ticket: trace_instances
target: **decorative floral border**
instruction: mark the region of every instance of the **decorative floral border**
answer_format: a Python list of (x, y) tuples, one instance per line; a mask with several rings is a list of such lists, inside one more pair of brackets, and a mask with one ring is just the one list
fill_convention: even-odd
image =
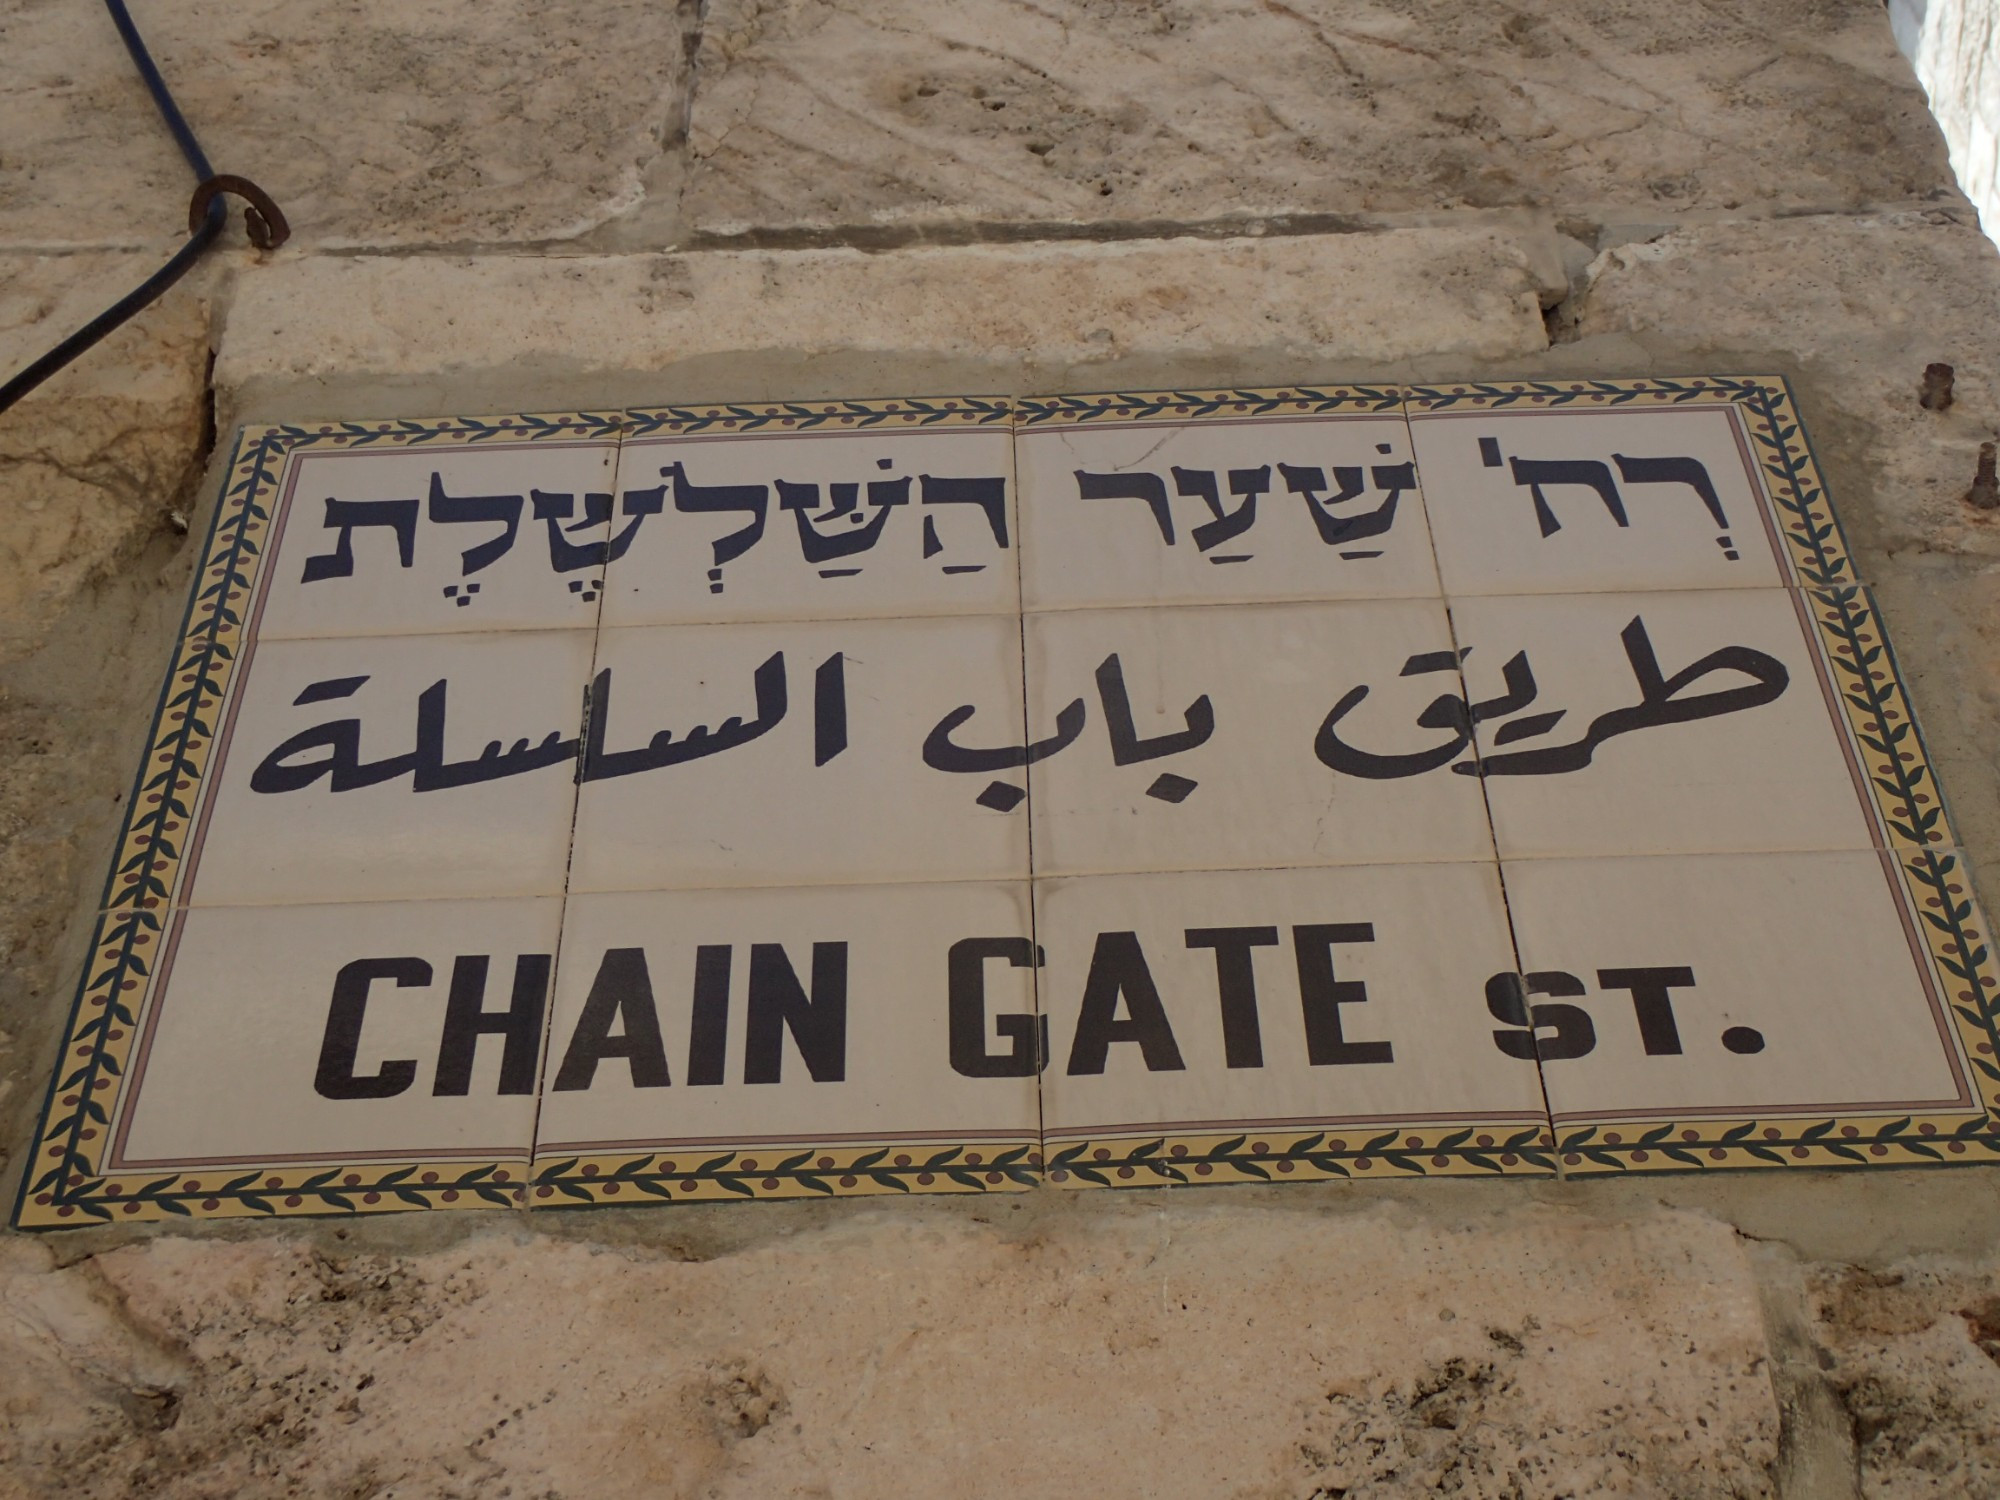
[(202, 552), (102, 898), (92, 944), (14, 1213), (18, 1229), (43, 1229), (114, 1220), (351, 1213), (434, 1206), (512, 1206), (510, 1181), (526, 1171), (526, 1154), (505, 1161), (296, 1166), (105, 1174), (100, 1169), (117, 1089), (125, 1076), (182, 864), (184, 831), (198, 800), (220, 711), (229, 697), (272, 521), (271, 507), (292, 454), (311, 449), (468, 447), (620, 435), (622, 412), (258, 426), (241, 431)]
[[(2000, 1158), (2000, 975), (1956, 853), (1948, 817), (1882, 623), (1860, 583), (1783, 377), (1702, 376), (1669, 379), (1121, 393), (1067, 396), (687, 405), (623, 412), (275, 426), (242, 431), (209, 533), (104, 893), (95, 936), (14, 1218), (24, 1230), (133, 1219), (349, 1214), (443, 1207), (512, 1207), (1029, 1189), (1043, 1178), (1062, 1187), (1429, 1176), (1536, 1175), (1754, 1167), (1942, 1164)], [(1978, 1114), (1670, 1121), (1550, 1130), (1521, 1122), (1329, 1132), (1270, 1131), (920, 1146), (619, 1153), (485, 1162), (325, 1164), (217, 1172), (99, 1174), (110, 1098), (124, 1075), (181, 860), (181, 838), (206, 768), (217, 711), (227, 699), (271, 519), (269, 505), (292, 453), (311, 448), (458, 446), (668, 434), (987, 428), (1478, 409), (1722, 405), (1739, 410), (1756, 446), (1795, 584), (1809, 604), (1910, 903), (1974, 1070), (1983, 1107)]]
[(1448, 1128), (1401, 1126), (1300, 1132), (1293, 1128), (1200, 1134), (1074, 1139), (1051, 1137), (1047, 1144), (1048, 1179), (1055, 1185), (1067, 1188), (1220, 1184), (1224, 1183), (1455, 1176), (1553, 1176), (1556, 1170), (1547, 1123), (1514, 1121)]
[(1869, 593), (1858, 586), (1802, 590), (1810, 606), (1822, 657), (1829, 665), (1844, 708), (1849, 742), (1868, 779), (1883, 832), (1891, 848), (1943, 848), (1955, 843), (1949, 816), (1882, 620)]
[(983, 1193), (1027, 1190), (1040, 1184), (1040, 1142), (1023, 1139), (966, 1145), (943, 1143), (824, 1147), (702, 1148), (604, 1154), (552, 1153), (535, 1158), (528, 1185), (534, 1204), (550, 1207), (607, 1206), (647, 1202), (734, 1201), (760, 1199), (925, 1193)]
[(1095, 393), (1024, 398), (1018, 403), (1017, 428), (1049, 424), (1174, 422), (1204, 419), (1371, 414), (1402, 415), (1406, 392), (1401, 386), (1347, 386), (1332, 385), (1252, 389)]
[(1014, 403), (1007, 397), (953, 397), (751, 403), (698, 403), (631, 410), (623, 415), (625, 437), (640, 438), (661, 434), (687, 436), (698, 434), (728, 435), (855, 430), (919, 430), (1009, 427), (1014, 419)]

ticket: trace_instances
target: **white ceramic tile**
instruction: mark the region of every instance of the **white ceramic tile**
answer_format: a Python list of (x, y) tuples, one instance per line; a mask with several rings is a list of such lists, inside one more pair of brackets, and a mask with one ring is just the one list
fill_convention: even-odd
[(1017, 438), (1023, 510), (1023, 595), (1029, 609), (1256, 600), (1430, 597), (1438, 592), (1422, 497), (1416, 487), (1407, 425), (1398, 414), (1021, 428)]
[(1031, 769), (1036, 873), (1348, 864), (1492, 857), (1486, 812), (1476, 777), (1452, 773), (1450, 763), (1474, 759), (1465, 736), (1451, 728), (1418, 723), (1462, 702), (1446, 609), (1434, 600), (1060, 612), (1028, 616), (1030, 735), (1051, 736), (1066, 717), (1080, 728), (1071, 741)]
[(1872, 851), (1509, 861), (1503, 872), (1523, 969), (1535, 981), (1531, 1003), (1569, 1007), (1542, 1015), (1543, 1067), (1551, 1108), (1559, 1119), (1908, 1112), (1966, 1103), (1965, 1070), (1915, 944), (1913, 921), (1898, 909), (1893, 862)]
[(262, 588), (255, 629), (261, 639), (517, 629), (594, 629), (608, 535), (615, 550), (646, 517), (617, 514), (612, 492), (618, 444), (579, 438), (489, 447), (307, 449), (290, 454), (273, 518), (275, 556)]
[(1503, 857), (1867, 847), (1876, 840), (1862, 767), (1851, 763), (1838, 726), (1839, 698), (1808, 632), (1807, 602), (1791, 590), (1765, 589), (1460, 598), (1451, 603), (1499, 851)]
[(999, 751), (1022, 745), (1019, 626), (1012, 616), (605, 630), (599, 644), (586, 778), (580, 793), (571, 881), (576, 891), (882, 880), (1027, 878), (1026, 774), (1017, 769), (939, 769), (929, 744), (962, 710), (970, 713), (949, 735), (961, 747)]
[(1025, 884), (966, 883), (929, 886), (863, 886), (578, 896), (568, 906), (538, 1137), (538, 1154), (666, 1147), (1024, 1139), (1037, 1132), (1029, 898)]
[(1057, 879), (1037, 882), (1037, 938), (1047, 952), (1039, 990), (1052, 1033), (1042, 1104), (1049, 1139), (1161, 1129), (1217, 1130), (1285, 1125), (1543, 1118), (1536, 1064), (1495, 1049), (1483, 1019), (1483, 990), (1493, 974), (1512, 972), (1514, 963), (1496, 869), (1491, 863)]
[(1444, 590), (1448, 595), (1606, 590), (1765, 587), (1787, 581), (1748, 435), (1733, 407), (1697, 409), (1497, 410), (1411, 414), (1411, 431)]
[(609, 569), (604, 619), (610, 625), (973, 613), (1014, 610), (1018, 597), (1013, 461), (1008, 429), (998, 426), (904, 431), (877, 429), (641, 436), (628, 439), (621, 454), (619, 488), (622, 495), (650, 495), (658, 510)]
[(205, 905), (561, 894), (575, 797), (575, 761), (594, 638), (586, 630), (276, 641), (258, 645), (223, 717), (191, 843), (192, 885), (175, 899)]
[[(223, 1164), (525, 1156), (532, 1140), (537, 1069), (562, 903), (544, 899), (183, 910), (170, 913), (161, 964), (142, 1016), (127, 1087), (113, 1121), (106, 1170), (163, 1169)], [(485, 1032), (475, 1029), (473, 1010), (486, 1013)]]

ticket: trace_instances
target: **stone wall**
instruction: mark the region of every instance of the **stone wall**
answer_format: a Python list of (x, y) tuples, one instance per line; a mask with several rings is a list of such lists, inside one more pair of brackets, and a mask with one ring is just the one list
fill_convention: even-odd
[[(245, 419), (429, 414), (705, 398), (1445, 377), (1779, 371), (1793, 378), (1861, 559), (1879, 591), (1989, 906), (2000, 901), (2000, 522), (1961, 500), (2000, 420), (2000, 259), (1953, 182), (1936, 126), (1874, 0), (1664, 6), (1639, 0), (1039, 0), (1033, 4), (708, 0), (706, 4), (140, 3), (140, 19), (219, 168), (255, 177), (288, 208), (297, 235), (276, 254), (230, 245), (146, 316), (0, 421), (0, 1123), (10, 1201), (187, 573), (215, 433)], [(414, 1216), (343, 1225), (0, 1237), (0, 1495), (1122, 1495), (1213, 1497), (1958, 1496), (2000, 1488), (2000, 1177), (1979, 1171), (1030, 1194), (1023, 1199)], [(0, 367), (11, 371), (139, 277), (174, 241), (189, 184), (103, 13), (76, 0), (0, 0)], [(1957, 368), (1951, 411), (1917, 407), (1923, 368)]]
[(2000, 8), (1990, 0), (1891, 0), (1892, 20), (1900, 48), (1910, 57), (1945, 136), (1959, 183), (1980, 212), (1988, 234), (2000, 242)]

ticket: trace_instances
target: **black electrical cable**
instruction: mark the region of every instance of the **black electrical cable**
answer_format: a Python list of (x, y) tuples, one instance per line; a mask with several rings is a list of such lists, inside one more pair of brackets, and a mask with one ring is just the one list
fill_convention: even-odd
[(258, 248), (273, 248), (289, 237), (289, 226), (273, 201), (255, 185), (239, 177), (215, 174), (203, 149), (170, 92), (122, 0), (105, 0), (106, 7), (158, 110), (199, 183), (190, 206), (190, 237), (163, 267), (104, 312), (0, 386), (1, 413), (158, 298), (183, 277), (204, 252), (219, 238), (227, 219), (224, 193), (247, 199), (246, 228)]
[(208, 159), (159, 72), (123, 0), (106, 0), (107, 8), (124, 44), (166, 124), (199, 181), (205, 181), (214, 175)]

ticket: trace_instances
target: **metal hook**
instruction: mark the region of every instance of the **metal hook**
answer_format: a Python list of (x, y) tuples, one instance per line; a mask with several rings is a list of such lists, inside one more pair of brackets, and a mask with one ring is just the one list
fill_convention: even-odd
[(286, 218), (273, 199), (263, 190), (248, 179), (234, 174), (218, 174), (208, 178), (197, 187), (190, 202), (189, 217), (190, 232), (200, 231), (213, 199), (225, 194), (245, 199), (245, 227), (251, 243), (260, 250), (274, 249), (288, 241), (290, 230)]

